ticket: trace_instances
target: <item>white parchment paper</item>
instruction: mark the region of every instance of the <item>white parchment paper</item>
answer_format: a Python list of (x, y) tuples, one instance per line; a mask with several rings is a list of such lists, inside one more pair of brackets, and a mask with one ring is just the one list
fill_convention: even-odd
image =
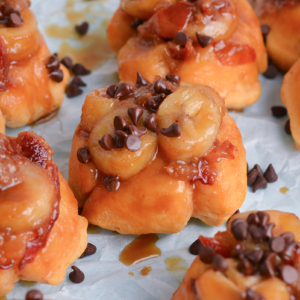
[[(168, 300), (176, 290), (187, 269), (195, 258), (188, 251), (188, 247), (199, 235), (212, 236), (219, 230), (225, 230), (225, 225), (218, 228), (208, 226), (196, 219), (191, 219), (182, 232), (175, 234), (159, 234), (159, 239), (156, 244), (162, 251), (161, 257), (149, 260), (133, 266), (125, 266), (119, 260), (119, 254), (126, 245), (133, 240), (135, 236), (118, 234), (105, 230), (97, 234), (89, 234), (89, 241), (97, 246), (97, 251), (95, 255), (78, 260), (73, 264), (79, 267), (85, 274), (85, 281), (80, 284), (74, 284), (67, 278), (72, 268), (68, 269), (64, 280), (59, 286), (52, 286), (38, 283), (34, 287), (42, 291), (46, 299), (80, 299), (91, 300), (95, 299), (124, 300)], [(266, 79), (261, 76), (262, 94), (259, 101), (241, 113), (231, 112), (230, 114), (235, 120), (241, 132), (247, 153), (247, 160), (251, 169), (256, 162), (262, 167), (263, 171), (272, 163), (279, 177), (275, 183), (269, 184), (267, 189), (258, 191), (254, 194), (249, 187), (246, 200), (240, 211), (255, 209), (275, 209), (296, 213), (300, 218), (300, 151), (296, 149), (293, 139), (284, 132), (284, 125), (288, 117), (277, 119), (272, 117), (270, 107), (274, 105), (282, 105), (280, 97), (280, 90), (282, 82), (282, 74), (272, 80)], [(88, 84), (82, 95), (71, 99), (66, 98), (57, 116), (49, 122), (32, 127), (28, 126), (16, 129), (7, 129), (7, 134), (13, 136), (24, 130), (32, 130), (45, 138), (55, 152), (54, 159), (64, 176), (68, 178), (68, 162), (73, 133), (80, 119), (81, 110), (85, 97), (91, 90), (118, 82), (116, 57), (111, 51), (101, 66), (90, 75), (81, 78)], [(52, 25), (73, 28), (66, 16), (66, 12), (79, 13), (77, 17), (82, 16), (82, 12), (87, 11), (84, 19), (76, 21), (91, 21), (89, 34), (103, 33), (108, 20), (119, 4), (119, 0), (98, 0), (94, 1), (74, 0), (32, 0), (32, 8), (36, 15), (41, 30), (52, 53), (58, 51), (63, 39), (46, 36), (47, 28)], [(14, 298), (23, 299), (26, 292), (33, 287), (26, 287), (16, 282), (15, 289), (6, 297), (10, 299)], [(173, 271), (168, 271), (166, 259), (172, 257), (178, 257), (178, 264), (172, 267)], [(148, 276), (143, 276), (139, 273), (144, 266), (151, 266), (152, 270)], [(72, 36), (64, 42), (80, 47), (80, 40), (73, 40)], [(288, 191), (285, 195), (279, 191), (283, 187), (287, 187)], [(107, 46), (107, 41), (103, 40), (103, 46)], [(71, 251), (71, 249), (62, 249), (62, 251)], [(127, 275), (133, 271), (134, 276)], [(99, 53), (103, 50), (100, 44)]]

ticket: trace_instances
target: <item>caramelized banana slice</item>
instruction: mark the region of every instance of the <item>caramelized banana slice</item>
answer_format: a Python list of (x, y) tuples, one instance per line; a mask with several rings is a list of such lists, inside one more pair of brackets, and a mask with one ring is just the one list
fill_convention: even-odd
[(4, 27), (0, 28), (0, 36), (3, 40), (7, 48), (6, 49), (8, 56), (9, 61), (18, 61), (34, 53), (38, 49), (39, 45), (39, 32), (37, 28), (37, 23), (33, 12), (29, 9), (25, 9), (20, 12), (23, 19), (23, 24), (17, 28), (11, 27)]
[(206, 86), (190, 83), (182, 83), (180, 88), (166, 98), (160, 106), (157, 112), (159, 129), (170, 127), (173, 123), (178, 122), (181, 130), (181, 136), (177, 137), (169, 137), (159, 133), (159, 144), (167, 155), (171, 161), (182, 160), (186, 162), (191, 162), (194, 157), (201, 157), (210, 150), (218, 134), (220, 125), (222, 121), (224, 102), (222, 98), (212, 89)]
[[(104, 135), (109, 134), (113, 135), (115, 133), (114, 124), (114, 118), (117, 116), (121, 116), (128, 122), (132, 124), (131, 120), (127, 113), (128, 110), (131, 106), (124, 105), (117, 108), (113, 111), (104, 116), (97, 122), (92, 131), (89, 140), (89, 147), (93, 160), (98, 168), (107, 175), (118, 176), (119, 174), (121, 181), (129, 178), (143, 169), (153, 158), (157, 150), (157, 135), (149, 130), (141, 138), (141, 146), (139, 150), (133, 152), (128, 150), (126, 147), (120, 148), (114, 148), (110, 150), (105, 150), (99, 145), (99, 141)], [(150, 112), (145, 110), (137, 125), (138, 127), (142, 125), (146, 119), (150, 116)]]

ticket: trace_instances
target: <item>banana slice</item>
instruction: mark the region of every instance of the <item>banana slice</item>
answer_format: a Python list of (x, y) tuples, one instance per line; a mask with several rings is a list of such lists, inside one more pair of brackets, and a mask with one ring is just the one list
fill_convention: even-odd
[(210, 150), (218, 134), (224, 111), (224, 101), (212, 88), (202, 85), (191, 83), (181, 83), (181, 87), (172, 94), (167, 97), (160, 106), (157, 113), (158, 117), (158, 123), (159, 129), (168, 128), (173, 124), (177, 122), (180, 127), (181, 135), (178, 137), (169, 137), (159, 133), (159, 144), (171, 161), (182, 160), (186, 162), (191, 162), (196, 157), (201, 157)]
[(37, 23), (34, 15), (32, 11), (28, 9), (25, 9), (20, 12), (22, 16), (23, 20), (23, 24), (17, 28), (9, 27), (10, 28), (4, 27), (0, 28), (0, 36), (3, 40), (7, 48), (6, 49), (9, 61), (18, 61), (22, 59), (27, 57), (37, 51), (39, 44), (39, 32), (37, 27)]
[[(128, 109), (132, 106), (123, 105), (123, 106), (118, 107), (111, 112), (101, 118), (94, 127), (91, 133), (89, 141), (89, 148), (94, 162), (99, 169), (106, 174), (113, 176), (118, 176), (119, 174), (121, 180), (127, 179), (141, 171), (153, 158), (157, 150), (157, 135), (149, 130), (141, 138), (141, 145), (139, 150), (133, 152), (128, 150), (126, 147), (120, 148), (114, 148), (110, 150), (105, 150), (99, 145), (99, 141), (104, 135), (109, 134), (114, 135), (115, 131), (114, 126), (114, 118), (117, 116), (122, 116), (128, 123), (133, 124), (127, 113)], [(136, 127), (141, 127), (145, 120), (150, 116), (150, 112), (145, 110)]]

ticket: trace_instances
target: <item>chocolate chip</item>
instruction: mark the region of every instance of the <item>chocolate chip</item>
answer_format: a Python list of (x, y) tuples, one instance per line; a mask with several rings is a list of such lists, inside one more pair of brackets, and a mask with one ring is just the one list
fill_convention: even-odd
[(138, 27), (142, 24), (143, 24), (144, 21), (139, 19), (135, 18), (133, 22), (131, 22), (131, 28), (135, 30), (137, 30)]
[(128, 133), (127, 135), (124, 131), (118, 130), (116, 131), (115, 142), (115, 146), (118, 148), (123, 148), (124, 144), (125, 144), (125, 140), (128, 135)]
[(66, 93), (69, 99), (70, 98), (71, 98), (79, 95), (83, 93), (83, 91), (76, 85), (72, 83), (68, 85), (66, 89)]
[(242, 244), (237, 244), (232, 248), (231, 253), (231, 257), (238, 258), (239, 258), (242, 253), (243, 255), (244, 248)]
[(135, 135), (140, 138), (141, 138), (147, 133), (147, 129), (145, 128), (139, 128), (133, 125), (130, 125), (129, 128), (129, 133)]
[(53, 56), (50, 56), (46, 65), (46, 69), (47, 68), (51, 70), (55, 70), (59, 69), (60, 65), (60, 63), (58, 59), (55, 55), (51, 55)]
[(277, 181), (278, 177), (278, 176), (275, 171), (272, 165), (273, 164), (270, 164), (264, 174), (264, 176), (268, 183), (272, 183), (276, 181)]
[(262, 176), (258, 176), (253, 186), (253, 190), (254, 194), (258, 189), (263, 189), (267, 188), (267, 183), (266, 179)]
[(115, 96), (116, 90), (118, 89), (118, 85), (114, 84), (110, 86), (109, 86), (106, 92), (111, 98), (114, 98)]
[(260, 220), (257, 214), (256, 213), (252, 213), (248, 215), (247, 220), (247, 222), (250, 226), (251, 224), (258, 225), (260, 222)]
[(260, 220), (260, 224), (263, 226), (267, 225), (269, 223), (270, 219), (270, 218), (269, 214), (263, 211), (259, 211), (258, 213), (257, 211), (257, 214)]
[(201, 247), (203, 247), (203, 246), (202, 242), (198, 239), (192, 243), (189, 248), (189, 252), (194, 255), (198, 255)]
[(286, 243), (294, 242), (294, 234), (291, 232), (286, 232), (282, 234), (281, 233), (281, 237), (285, 240)]
[(99, 144), (103, 149), (108, 150), (112, 150), (114, 147), (114, 139), (111, 134), (105, 134), (101, 139), (99, 142)]
[(82, 64), (78, 63), (76, 63), (72, 68), (72, 70), (73, 74), (78, 76), (79, 75), (87, 75), (91, 73), (91, 71), (85, 68)]
[(264, 252), (262, 251), (264, 250), (250, 250), (245, 253), (245, 257), (253, 264), (256, 264), (260, 262), (263, 257)]
[(207, 47), (213, 40), (213, 38), (212, 37), (200, 34), (197, 31), (196, 33), (196, 37), (200, 46), (203, 48)]
[(283, 117), (287, 115), (287, 109), (285, 107), (281, 106), (275, 106), (271, 107), (272, 114), (273, 116), (278, 118)]
[(2, 8), (3, 6), (3, 12), (5, 16), (9, 16), (10, 14), (15, 13), (15, 8), (11, 6), (7, 5), (3, 5)]
[(281, 265), (277, 268), (279, 269), (280, 276), (283, 280), (284, 282), (288, 284), (292, 284), (296, 282), (298, 279), (298, 273), (297, 269), (292, 266), (288, 265)]
[(259, 227), (256, 225), (251, 224), (253, 225), (249, 225), (248, 230), (254, 242), (262, 242), (265, 236), (265, 230), (261, 227)]
[(170, 94), (170, 90), (167, 88), (167, 84), (165, 80), (161, 78), (160, 78), (156, 80), (154, 84), (154, 88), (155, 92), (159, 94), (163, 93), (166, 94)]
[(133, 87), (126, 83), (122, 83), (118, 85), (114, 97), (118, 99), (125, 97), (127, 97), (133, 93)]
[(149, 117), (149, 118), (144, 121), (144, 126), (151, 131), (156, 132), (154, 133), (158, 132), (158, 125), (157, 120), (158, 118), (156, 114), (154, 113), (152, 113)]
[(58, 70), (54, 70), (50, 72), (48, 76), (54, 81), (58, 83), (62, 81), (63, 79), (63, 73), (61, 69), (56, 69)]
[(189, 39), (188, 35), (184, 32), (182, 31), (180, 31), (176, 33), (173, 39), (173, 41), (176, 45), (185, 46)]
[(84, 274), (79, 268), (75, 266), (71, 266), (71, 268), (74, 270), (69, 274), (69, 278), (72, 282), (77, 284), (83, 282), (85, 278), (85, 275)]
[(240, 259), (238, 265), (238, 270), (245, 275), (248, 276), (253, 274), (254, 269), (252, 265), (249, 260), (243, 257), (240, 257)]
[(139, 86), (146, 86), (150, 84), (150, 82), (144, 78), (140, 72), (137, 72), (137, 76), (136, 85)]
[(209, 246), (204, 246), (200, 248), (199, 253), (200, 260), (204, 263), (209, 264), (213, 262), (214, 257), (216, 254), (215, 249)]
[(77, 158), (79, 162), (83, 164), (87, 164), (91, 162), (92, 160), (91, 154), (88, 148), (83, 146), (84, 147), (80, 147), (77, 152)]
[(258, 175), (261, 176), (263, 176), (263, 173), (261, 167), (257, 164), (255, 164), (254, 169), (256, 169), (258, 171)]
[(213, 259), (213, 269), (216, 271), (224, 272), (228, 269), (228, 265), (225, 259), (222, 255), (218, 254), (216, 254)]
[(83, 258), (89, 256), (90, 256), (96, 253), (97, 249), (96, 246), (90, 243), (88, 243), (86, 248), (85, 250), (79, 258)]
[(76, 86), (81, 86), (85, 87), (86, 85), (86, 83), (81, 80), (83, 79), (79, 78), (81, 77), (75, 76), (71, 82), (71, 84), (78, 85)]
[(247, 237), (247, 231), (248, 225), (246, 221), (242, 219), (238, 218), (237, 218), (233, 220), (231, 224), (231, 231), (236, 240), (241, 241), (245, 240)]
[(269, 252), (271, 253), (268, 253), (264, 261), (260, 266), (259, 270), (260, 270), (261, 275), (268, 277), (273, 277), (276, 275), (274, 266), (275, 264), (276, 258), (276, 254), (273, 252)]
[(75, 30), (82, 36), (86, 34), (88, 30), (89, 26), (90, 25), (86, 22), (81, 23), (83, 24), (77, 25), (75, 26)]
[(278, 72), (278, 70), (276, 66), (272, 63), (270, 63), (267, 68), (267, 70), (263, 74), (266, 78), (271, 79), (275, 78), (277, 76)]
[(248, 287), (246, 291), (246, 295), (245, 299), (248, 300), (265, 300), (265, 297), (262, 295), (253, 291), (249, 288)]
[(61, 65), (62, 63), (67, 69), (71, 69), (73, 65), (72, 59), (69, 57), (68, 56), (64, 57), (61, 61)]
[(114, 126), (115, 130), (117, 130), (126, 131), (128, 128), (130, 124), (125, 118), (119, 115), (114, 118)]
[(161, 134), (162, 134), (168, 137), (177, 137), (181, 136), (181, 131), (180, 124), (176, 122), (174, 123), (170, 126), (167, 128), (163, 128), (160, 130)]
[(171, 74), (167, 74), (169, 75), (165, 75), (167, 76), (165, 77), (167, 81), (172, 82), (174, 84), (179, 85), (181, 81), (181, 76), (179, 75)]
[(285, 240), (281, 237), (275, 237), (269, 240), (269, 246), (272, 251), (276, 253), (279, 253), (283, 251), (285, 247), (286, 243), (285, 245)]
[(134, 152), (139, 150), (141, 146), (141, 140), (135, 135), (131, 135), (133, 134), (129, 135), (128, 135), (125, 140), (125, 145), (129, 151), (130, 151)]
[(103, 181), (105, 187), (107, 191), (112, 192), (118, 190), (120, 186), (120, 180), (119, 182), (120, 177), (118, 175), (116, 176), (112, 176), (108, 175), (110, 176), (105, 177)]
[(269, 239), (273, 237), (273, 232), (272, 232), (275, 225), (275, 223), (271, 223), (269, 224), (264, 226), (265, 234), (265, 239)]
[(144, 112), (144, 110), (140, 108), (129, 108), (127, 112), (129, 117), (130, 117), (134, 125), (138, 125), (139, 121), (142, 116)]
[(166, 96), (163, 92), (162, 94), (161, 94), (154, 96), (150, 97), (147, 101), (147, 108), (152, 111), (155, 112), (157, 111), (161, 103), (162, 103)]
[(31, 290), (30, 290), (26, 293), (25, 300), (43, 300), (43, 295), (39, 290), (33, 289)]
[(13, 27), (15, 28), (21, 26), (23, 24), (23, 20), (22, 19), (18, 14), (14, 12), (15, 13), (11, 13), (9, 16), (7, 24), (9, 27)]
[(258, 173), (257, 169), (255, 169), (253, 168), (247, 175), (247, 185), (251, 187), (253, 186), (257, 178), (259, 173)]
[(285, 128), (284, 126), (285, 129), (285, 132), (290, 135), (291, 135), (290, 120), (287, 120), (285, 124)]

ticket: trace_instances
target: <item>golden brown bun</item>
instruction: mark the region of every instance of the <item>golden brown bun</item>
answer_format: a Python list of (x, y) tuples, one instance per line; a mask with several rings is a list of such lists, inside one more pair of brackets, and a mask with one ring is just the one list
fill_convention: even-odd
[[(126, 12), (120, 8), (115, 14), (109, 24), (107, 33), (109, 41), (114, 50), (119, 51), (118, 62), (120, 78), (124, 81), (134, 81), (138, 70), (151, 82), (157, 74), (163, 77), (168, 74), (179, 74), (184, 82), (193, 82), (210, 86), (216, 90), (225, 100), (226, 107), (233, 109), (241, 109), (252, 104), (258, 100), (261, 90), (258, 74), (264, 72), (267, 66), (266, 52), (263, 42), (259, 22), (249, 3), (245, 0), (234, 1), (236, 20), (227, 28), (227, 24), (222, 24), (222, 32), (228, 30), (225, 34), (216, 37), (212, 43), (203, 49), (194, 39), (194, 33), (190, 35), (190, 29), (185, 29), (194, 43), (187, 44), (183, 53), (178, 50), (173, 42), (167, 42), (153, 34), (151, 27), (145, 32), (145, 25), (140, 26), (137, 33), (131, 34), (131, 39), (127, 38), (131, 31), (127, 30), (130, 26), (129, 21), (123, 21)], [(160, 12), (157, 8), (156, 12), (148, 22), (155, 20)], [(121, 41), (125, 41), (125, 36), (128, 42), (120, 49)], [(171, 32), (167, 38), (173, 39)], [(129, 18), (131, 14), (127, 13)], [(149, 36), (144, 37), (147, 33)]]
[[(240, 300), (245, 299), (245, 292), (247, 288), (251, 288), (255, 292), (263, 295), (265, 300), (288, 300), (291, 296), (287, 284), (282, 280), (276, 277), (270, 278), (258, 275), (246, 276), (239, 272), (237, 268), (238, 262), (232, 258), (225, 258), (229, 268), (224, 272), (214, 271), (212, 265), (203, 263), (198, 256), (197, 256), (177, 290), (173, 295), (172, 300), (196, 300), (200, 298), (202, 300), (221, 300), (225, 299), (236, 300)], [(293, 214), (272, 210), (264, 211), (270, 215), (270, 223), (274, 222), (275, 226), (273, 229), (273, 236), (278, 236), (285, 232), (293, 232), (296, 241), (300, 241), (300, 222), (297, 216)], [(234, 215), (227, 226), (227, 231), (216, 233), (215, 238), (221, 237), (221, 240), (232, 248), (237, 242), (234, 238), (230, 230), (232, 221), (237, 218), (241, 218), (246, 220), (251, 211)], [(195, 280), (194, 284), (190, 284), (192, 280)], [(242, 243), (249, 243), (248, 240)], [(201, 241), (205, 242), (205, 238)]]
[(290, 124), (291, 132), (296, 144), (296, 148), (300, 149), (300, 103), (299, 99), (300, 87), (300, 58), (292, 67), (284, 77), (283, 84), (281, 90), (281, 97), (283, 102), (287, 108), (290, 119)]

